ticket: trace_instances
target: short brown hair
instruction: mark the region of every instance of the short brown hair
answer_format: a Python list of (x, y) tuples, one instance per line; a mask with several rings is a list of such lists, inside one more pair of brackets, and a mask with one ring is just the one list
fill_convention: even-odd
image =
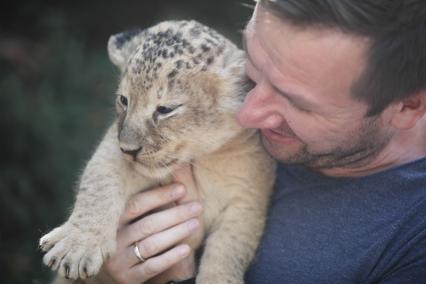
[(346, 0), (260, 0), (260, 5), (277, 15), (282, 19), (298, 26), (318, 26), (328, 28), (336, 28), (345, 32), (368, 37), (371, 43), (367, 60), (367, 67), (359, 80), (354, 84), (352, 92), (355, 97), (365, 102), (370, 106), (367, 115), (372, 116), (380, 113), (390, 104), (416, 94), (426, 88), (426, 0), (372, 0), (368, 1)]

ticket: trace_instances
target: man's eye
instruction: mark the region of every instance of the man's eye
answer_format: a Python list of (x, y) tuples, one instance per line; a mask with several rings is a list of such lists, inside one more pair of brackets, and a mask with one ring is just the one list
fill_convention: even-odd
[(302, 106), (300, 106), (289, 100), (290, 105), (294, 108), (300, 112), (308, 113), (310, 111), (306, 109), (301, 107)]
[(176, 108), (172, 108), (163, 106), (158, 106), (156, 110), (157, 113), (162, 114), (167, 114), (173, 111)]
[(248, 78), (247, 83), (247, 90), (251, 90), (251, 89), (255, 88), (256, 84), (257, 83), (252, 80), (253, 79)]
[(124, 106), (128, 106), (128, 100), (125, 96), (121, 95), (119, 97), (120, 103)]

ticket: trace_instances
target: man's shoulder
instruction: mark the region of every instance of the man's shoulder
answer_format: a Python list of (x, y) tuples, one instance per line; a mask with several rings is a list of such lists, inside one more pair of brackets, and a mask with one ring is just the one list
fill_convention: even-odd
[[(260, 281), (268, 270), (268, 283), (278, 283), (279, 279), (292, 279), (294, 283), (377, 283), (388, 278), (391, 284), (394, 279), (405, 279), (404, 267), (409, 268), (412, 274), (417, 273), (416, 280), (424, 271), (420, 266), (426, 262), (426, 187), (426, 158), (366, 177), (358, 178), (335, 178), (323, 177), (299, 167), (281, 165), (278, 171), (279, 179), (270, 209), (268, 221), (262, 245), (248, 278), (255, 279), (249, 283), (267, 283)], [(301, 275), (298, 271), (311, 271)], [(275, 263), (273, 268), (267, 263)]]

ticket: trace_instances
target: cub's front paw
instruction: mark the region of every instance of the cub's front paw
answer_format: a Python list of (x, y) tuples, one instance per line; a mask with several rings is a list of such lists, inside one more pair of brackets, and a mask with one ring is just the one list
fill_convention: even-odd
[(95, 276), (98, 272), (103, 263), (115, 250), (115, 243), (114, 238), (107, 239), (104, 232), (99, 232), (99, 235), (92, 232), (83, 231), (72, 225), (65, 224), (53, 230), (40, 239), (40, 247), (43, 251), (47, 252), (43, 259), (44, 263), (52, 269), (57, 270), (59, 274), (68, 279), (83, 279)]

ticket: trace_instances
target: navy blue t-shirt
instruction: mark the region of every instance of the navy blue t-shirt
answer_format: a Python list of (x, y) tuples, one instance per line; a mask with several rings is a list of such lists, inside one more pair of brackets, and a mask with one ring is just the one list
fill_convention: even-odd
[(368, 176), (355, 178), (335, 178), (324, 176), (300, 166), (279, 166), (275, 193), (272, 199), (266, 229), (255, 259), (246, 274), (246, 284), (273, 284), (290, 283), (299, 284), (340, 283), (426, 283), (426, 157), (419, 160), (388, 170)]

